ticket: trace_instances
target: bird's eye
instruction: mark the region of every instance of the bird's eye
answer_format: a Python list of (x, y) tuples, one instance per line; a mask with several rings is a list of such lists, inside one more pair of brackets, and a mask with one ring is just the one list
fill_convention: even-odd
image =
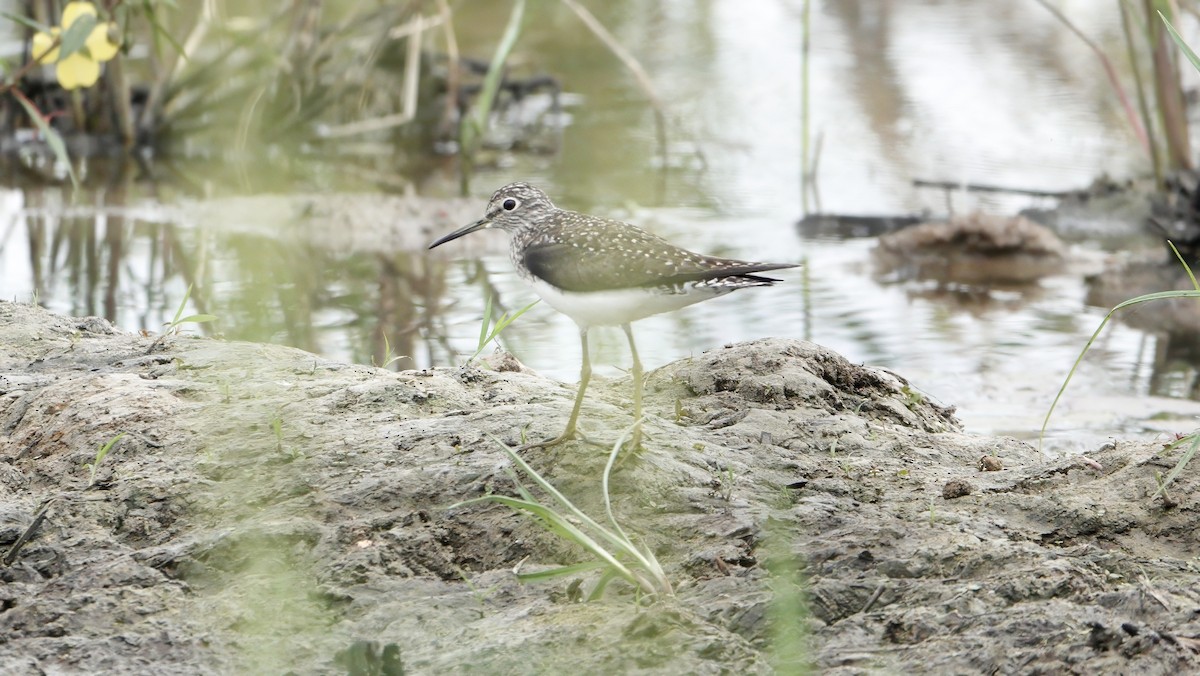
[(502, 208), (506, 211), (512, 211), (517, 208), (518, 204), (517, 200), (510, 198), (505, 200), (502, 204)]

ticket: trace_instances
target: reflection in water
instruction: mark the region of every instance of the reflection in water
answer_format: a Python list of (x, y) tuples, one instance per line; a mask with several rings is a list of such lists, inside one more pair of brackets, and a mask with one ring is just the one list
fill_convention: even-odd
[(394, 254), (346, 253), (338, 254), (314, 247), (311, 243), (287, 242), (255, 235), (228, 236), (210, 254), (214, 267), (221, 267), (219, 275), (209, 269), (206, 274), (240, 280), (237, 288), (215, 295), (208, 311), (218, 316), (225, 338), (286, 344), (319, 354), (341, 355), (354, 362), (384, 365), (392, 369), (411, 369), (447, 361), (441, 356), (450, 353), (439, 313), (445, 288), (445, 265), (433, 263), (422, 255), (404, 252)]
[[(228, 339), (287, 344), (316, 353), (337, 354), (361, 363), (389, 364), (390, 368), (411, 368), (449, 362), (453, 353), (439, 309), (445, 306), (445, 265), (418, 253), (337, 253), (303, 242), (255, 234), (233, 233), (217, 235), (171, 222), (130, 215), (121, 192), (99, 193), (91, 206), (62, 207), (53, 192), (26, 191), (27, 207), (11, 213), (10, 240), (20, 223), (29, 256), (25, 261), (34, 297), (51, 308), (74, 316), (99, 315), (125, 328), (157, 331), (175, 316), (184, 289), (192, 288), (184, 314), (205, 313), (219, 317), (213, 324), (183, 325), (189, 331), (217, 332)], [(10, 255), (5, 270), (17, 268)]]
[[(99, 315), (130, 328), (153, 328), (148, 322), (155, 299), (163, 299), (164, 290), (174, 278), (181, 277), (187, 283), (194, 279), (189, 261), (190, 249), (181, 246), (172, 226), (147, 222), (127, 215), (124, 190), (111, 190), (96, 194), (92, 205), (63, 207), (57, 191), (28, 189), (22, 194), (28, 205), (9, 214), (13, 223), (24, 223), (28, 256), (23, 267), (9, 257), (8, 268), (28, 267), (30, 275), (30, 296), (60, 311), (79, 316)], [(194, 293), (191, 300), (203, 312), (203, 293)]]
[(1200, 401), (1200, 370), (1197, 366), (1200, 362), (1200, 333), (1192, 332), (1170, 332), (1164, 335), (1160, 335), (1154, 343), (1154, 352), (1149, 380), (1150, 393), (1158, 396), (1187, 398)]
[[(379, 256), (377, 322), (371, 334), (371, 362), (382, 366), (393, 356), (399, 356), (393, 368), (410, 369), (429, 364), (446, 363), (436, 355), (451, 353), (440, 307), (445, 293), (445, 268), (420, 254), (403, 253), (391, 257)], [(417, 359), (418, 339), (424, 339), (424, 358)]]

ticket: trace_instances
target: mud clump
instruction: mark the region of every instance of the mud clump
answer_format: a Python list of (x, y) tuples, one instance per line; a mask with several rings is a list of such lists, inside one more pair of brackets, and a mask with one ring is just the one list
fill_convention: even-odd
[[(502, 443), (556, 433), (570, 408), (573, 390), (504, 361), (504, 367), (394, 372), (330, 361), (290, 348), (175, 336), (149, 351), (153, 339), (115, 331), (104, 320), (64, 318), (28, 305), (0, 304), (0, 555), (0, 662), (5, 673), (342, 673), (356, 669), (512, 672), (764, 673), (798, 654), (824, 672), (1015, 673), (1185, 673), (1198, 669), (1200, 595), (1195, 584), (1197, 482), (1187, 470), (1171, 488), (1172, 507), (1155, 498), (1156, 478), (1177, 460), (1152, 444), (1114, 443), (1083, 463), (1072, 457), (1047, 462), (1025, 442), (965, 435), (949, 410), (915, 395), (898, 375), (854, 364), (810, 342), (772, 339), (723, 347), (647, 374), (646, 451), (625, 460), (612, 479), (613, 509), (624, 528), (657, 553), (678, 593), (649, 603), (615, 581), (601, 602), (575, 603), (570, 579), (521, 585), (511, 572), (582, 561), (581, 551), (497, 504), (448, 509), (450, 504), (489, 493), (515, 494)], [(587, 512), (603, 516), (599, 480), (606, 454), (580, 441), (524, 457)], [(628, 381), (598, 383), (583, 412), (590, 430), (616, 436), (629, 422)], [(97, 462), (97, 449), (121, 434), (107, 456)], [(971, 490), (943, 495), (957, 481)]]
[(1065, 259), (1066, 247), (1052, 230), (1023, 216), (1003, 217), (978, 213), (972, 213), (945, 221), (916, 224), (881, 236), (872, 254), (878, 276), (906, 280), (932, 280), (942, 283), (977, 285), (994, 284), (1026, 284), (1060, 272)]

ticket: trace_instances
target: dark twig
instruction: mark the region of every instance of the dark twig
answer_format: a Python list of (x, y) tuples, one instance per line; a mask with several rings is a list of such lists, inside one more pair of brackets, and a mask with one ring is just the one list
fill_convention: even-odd
[[(44, 65), (37, 59), (30, 59), (7, 78), (8, 81), (0, 85), (0, 94), (11, 90), (15, 92), (21, 91), (15, 87), (29, 71), (37, 66)], [(54, 37), (46, 53), (60, 46), (61, 40), (61, 35)]]
[(919, 179), (914, 179), (912, 184), (916, 187), (925, 187), (949, 190), (964, 190), (968, 192), (982, 192), (1014, 194), (1041, 197), (1064, 198), (1076, 191), (1050, 191), (1035, 189), (1016, 188), (974, 183), (965, 183), (949, 181), (938, 181)]
[(44, 501), (28, 527), (16, 540), (5, 555), (2, 561), (5, 567), (10, 566), (15, 562), (20, 550), (33, 536), (35, 532), (46, 518), (49, 508), (57, 501), (57, 497), (53, 497)]
[(886, 582), (879, 584), (872, 594), (868, 599), (860, 612), (865, 613), (869, 612), (882, 595), (886, 588)]

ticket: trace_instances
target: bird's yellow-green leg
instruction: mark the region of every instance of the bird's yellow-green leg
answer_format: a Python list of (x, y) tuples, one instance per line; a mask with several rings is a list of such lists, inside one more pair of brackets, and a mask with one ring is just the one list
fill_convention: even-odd
[(634, 404), (634, 418), (635, 422), (630, 441), (629, 448), (635, 450), (640, 449), (641, 433), (643, 382), (643, 367), (637, 351), (630, 323), (621, 325), (628, 341), (632, 357), (632, 375), (634, 392), (633, 396)]
[(588, 329), (580, 328), (580, 334), (582, 353), (582, 363), (578, 388), (573, 407), (567, 426), (563, 433), (557, 437), (545, 441), (526, 444), (521, 450), (552, 447), (573, 439), (577, 437), (576, 425), (586, 390), (590, 379), (591, 373), (589, 350), (587, 337)]

